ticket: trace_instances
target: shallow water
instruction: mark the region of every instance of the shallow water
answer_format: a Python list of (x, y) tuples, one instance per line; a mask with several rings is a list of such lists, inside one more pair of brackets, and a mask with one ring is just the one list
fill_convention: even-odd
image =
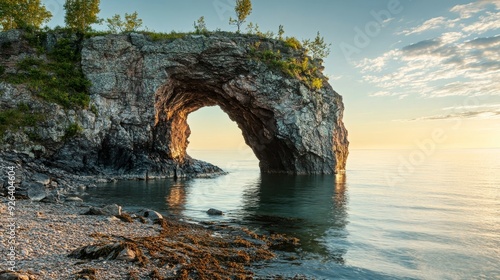
[[(89, 190), (90, 198), (95, 201), (120, 203), (134, 209), (147, 207), (166, 213), (181, 215), (197, 220), (212, 220), (235, 221), (255, 229), (270, 232), (286, 233), (301, 238), (300, 261), (280, 262), (263, 267), (260, 273), (294, 275), (298, 273), (321, 279), (500, 279), (500, 150), (440, 150), (428, 155), (405, 150), (354, 150), (350, 153), (346, 176), (288, 176), (259, 174), (257, 160), (247, 151), (191, 151), (192, 156), (218, 165), (231, 173), (214, 179), (198, 179), (179, 181), (168, 180), (144, 182), (120, 182)], [(204, 212), (210, 208), (217, 208), (227, 213), (222, 217), (210, 217)]]

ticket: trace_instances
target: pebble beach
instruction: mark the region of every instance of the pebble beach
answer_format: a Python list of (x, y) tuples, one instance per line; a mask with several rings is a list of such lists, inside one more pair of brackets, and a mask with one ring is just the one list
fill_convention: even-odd
[[(85, 215), (92, 207), (81, 201), (67, 202), (58, 204), (17, 200), (15, 210), (15, 234), (16, 246), (15, 273), (9, 272), (10, 267), (6, 261), (10, 250), (7, 219), (10, 215), (5, 200), (1, 207), (2, 224), (0, 229), (2, 233), (0, 254), (3, 258), (0, 267), (0, 279), (254, 279), (254, 275), (251, 271), (251, 264), (272, 259), (276, 256), (271, 249), (274, 245), (288, 243), (293, 244), (299, 241), (281, 236), (261, 236), (246, 229), (223, 226), (193, 224), (166, 217), (156, 221), (133, 214), (122, 213), (126, 218), (109, 215)], [(123, 245), (116, 254), (107, 250), (105, 255), (99, 256), (94, 253), (87, 257), (75, 258), (75, 252), (96, 252), (99, 246), (116, 246)], [(90, 249), (80, 249), (94, 244)]]

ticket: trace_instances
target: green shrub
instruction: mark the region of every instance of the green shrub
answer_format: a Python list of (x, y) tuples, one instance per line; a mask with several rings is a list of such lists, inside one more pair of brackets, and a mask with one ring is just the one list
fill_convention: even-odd
[(28, 105), (24, 103), (20, 103), (16, 108), (0, 111), (0, 142), (4, 134), (8, 130), (13, 131), (17, 131), (23, 127), (36, 126), (40, 122), (44, 120), (44, 116), (42, 114), (34, 112)]
[(73, 42), (67, 39), (61, 39), (48, 54), (48, 60), (46, 61), (38, 58), (28, 57), (21, 61), (17, 65), (18, 73), (6, 75), (6, 77), (2, 77), (4, 81), (14, 84), (26, 84), (31, 91), (41, 98), (47, 101), (56, 103), (67, 109), (74, 108), (87, 108), (90, 100), (88, 90), (90, 83), (84, 76), (79, 65), (78, 67), (81, 58), (78, 46)]
[(0, 65), (0, 76), (3, 76), (4, 72), (5, 74), (6, 69), (3, 65)]
[(90, 108), (90, 110), (97, 118), (99, 114), (97, 107), (96, 108), (95, 104), (92, 104)]
[(11, 49), (12, 47), (12, 42), (8, 41), (6, 42), (1, 43), (0, 48), (3, 49), (8, 50), (6, 49)]
[(83, 131), (83, 128), (78, 125), (80, 124), (75, 123), (71, 123), (66, 129), (65, 134), (63, 138), (65, 140), (67, 140), (74, 137)]
[(295, 50), (298, 50), (302, 48), (302, 45), (299, 40), (294, 37), (288, 37), (284, 40), (286, 46)]
[(313, 78), (311, 83), (311, 87), (314, 89), (318, 90), (322, 88), (323, 86), (323, 80), (319, 78)]
[(323, 79), (317, 76), (317, 67), (312, 64), (307, 56), (299, 58), (291, 58), (285, 59), (279, 50), (275, 51), (269, 49), (265, 50), (259, 50), (255, 43), (250, 48), (250, 54), (251, 58), (261, 61), (267, 64), (270, 68), (278, 70), (285, 74), (298, 79), (305, 83), (310, 89), (320, 89), (323, 85)]
[(44, 51), (44, 42), (46, 41), (47, 37), (47, 32), (35, 30), (36, 29), (24, 29), (23, 38), (27, 41), (29, 45), (37, 50), (37, 51), (42, 52)]

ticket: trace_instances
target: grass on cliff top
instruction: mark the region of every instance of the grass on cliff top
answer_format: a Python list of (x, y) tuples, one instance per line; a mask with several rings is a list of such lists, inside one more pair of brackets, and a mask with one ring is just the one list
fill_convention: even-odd
[[(307, 87), (314, 90), (320, 90), (323, 86), (323, 80), (319, 75), (319, 67), (310, 61), (309, 57), (305, 56), (299, 57), (301, 58), (293, 57), (285, 58), (279, 50), (275, 51), (269, 49), (261, 50), (259, 42), (250, 47), (250, 58), (263, 62), (273, 69), (280, 71), (288, 76), (296, 78), (303, 82)], [(296, 42), (286, 43), (285, 41), (285, 45), (294, 49), (300, 48), (300, 42), (298, 46)]]
[(84, 76), (80, 66), (81, 56), (80, 49), (78, 41), (73, 40), (66, 38), (60, 39), (50, 52), (44, 49), (41, 41), (45, 40), (46, 32), (29, 33), (27, 32), (24, 37), (33, 48), (37, 49), (40, 54), (46, 54), (47, 59), (43, 59), (35, 57), (27, 57), (19, 62), (16, 66), (17, 73), (5, 73), (5, 70), (0, 72), (0, 80), (13, 84), (24, 84), (37, 96), (49, 102), (57, 103), (67, 109), (87, 108), (90, 101), (88, 90), (90, 83)]
[[(32, 127), (36, 126), (38, 122), (43, 121), (44, 117), (42, 114), (34, 112), (28, 105), (24, 103), (20, 103), (16, 108), (4, 110), (0, 111), (0, 143), (2, 140), (4, 135), (7, 130), (13, 131), (17, 131), (24, 127)], [(34, 138), (32, 134), (28, 134), (29, 138)]]

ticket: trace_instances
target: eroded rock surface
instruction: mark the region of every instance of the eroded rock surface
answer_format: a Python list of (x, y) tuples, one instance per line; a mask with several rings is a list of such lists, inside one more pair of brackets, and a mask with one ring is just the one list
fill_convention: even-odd
[[(142, 34), (131, 33), (123, 35), (109, 35), (90, 38), (81, 42), (81, 65), (84, 75), (92, 82), (90, 108), (78, 110), (65, 109), (56, 104), (47, 104), (35, 98), (22, 86), (0, 83), (1, 97), (1, 109), (13, 108), (23, 102), (46, 113), (49, 117), (34, 129), (7, 133), (3, 137), (2, 152), (18, 151), (26, 154), (16, 163), (25, 165), (31, 157), (40, 167), (33, 168), (36, 174), (52, 168), (79, 175), (97, 175), (102, 177), (129, 178), (179, 177), (198, 175), (219, 174), (223, 171), (210, 164), (192, 159), (186, 152), (190, 131), (187, 120), (189, 114), (203, 107), (218, 105), (240, 128), (246, 142), (252, 149), (259, 160), (261, 171), (269, 173), (309, 174), (327, 174), (343, 172), (348, 151), (347, 132), (342, 122), (343, 105), (341, 96), (334, 91), (322, 75), (323, 85), (320, 89), (313, 89), (295, 77), (288, 75), (266, 63), (252, 57), (253, 48), (258, 44), (259, 48), (281, 53), (285, 58), (304, 57), (303, 51), (287, 47), (280, 41), (236, 34), (187, 35), (183, 38), (154, 41)], [(2, 64), (8, 73), (15, 63), (27, 55), (40, 56), (22, 43), (18, 33), (5, 32), (0, 35), (0, 43), (17, 46), (2, 52)], [(77, 124), (82, 130), (69, 140), (64, 133), (71, 124)], [(38, 174), (33, 180), (44, 184), (55, 179)], [(57, 36), (48, 36), (46, 44), (52, 45)], [(37, 133), (36, 142), (27, 136)]]
[[(200, 35), (170, 41), (150, 42), (142, 34), (96, 37), (85, 42), (82, 63), (85, 74), (92, 82), (92, 98), (101, 116), (89, 125), (88, 129), (108, 132), (97, 140), (97, 160), (100, 164), (114, 168), (146, 169), (153, 175), (160, 175), (171, 170), (170, 166), (163, 164), (165, 159), (172, 159), (181, 165), (192, 160), (186, 153), (190, 131), (187, 121), (188, 114), (202, 107), (217, 105), (240, 127), (246, 142), (253, 150), (259, 160), (262, 172), (295, 173), (299, 174), (340, 172), (344, 169), (347, 152), (346, 131), (342, 123), (343, 104), (341, 98), (327, 83), (319, 90), (311, 90), (302, 82), (249, 57), (250, 48), (259, 38), (251, 37), (214, 35), (207, 37)], [(293, 57), (302, 55), (299, 51), (294, 51), (273, 40), (263, 41), (267, 48)]]

